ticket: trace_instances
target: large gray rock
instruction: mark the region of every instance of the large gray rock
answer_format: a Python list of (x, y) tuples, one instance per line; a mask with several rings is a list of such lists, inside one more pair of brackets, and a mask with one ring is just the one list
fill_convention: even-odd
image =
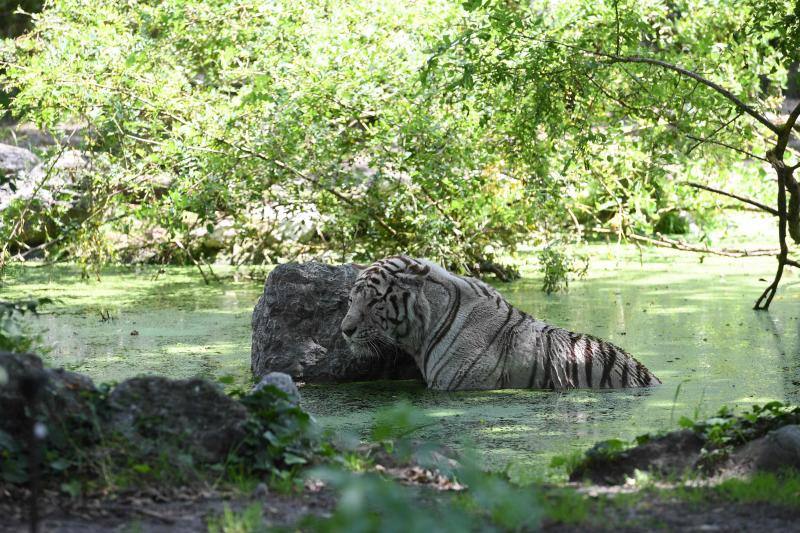
[(245, 425), (249, 414), (245, 407), (225, 394), (218, 386), (202, 379), (174, 380), (157, 376), (147, 376), (127, 380), (114, 388), (109, 397), (109, 429), (122, 435), (141, 449), (153, 448), (154, 454), (165, 448), (177, 447), (190, 453), (198, 462), (213, 463), (222, 462), (228, 454), (246, 435)]
[(34, 154), (28, 150), (11, 145), (5, 144), (0, 144), (0, 210), (4, 209), (13, 199), (19, 197), (18, 190), (24, 188), (27, 175), (30, 171), (40, 163), (39, 158)]
[(777, 472), (790, 468), (800, 471), (800, 425), (788, 425), (770, 432), (766, 435), (750, 442), (732, 456), (733, 463), (739, 466), (739, 470), (752, 471), (764, 471)]
[(7, 144), (0, 143), (0, 175), (11, 175), (16, 176), (30, 171), (40, 163), (39, 159), (34, 153), (27, 149)]
[(278, 266), (269, 274), (263, 293), (254, 310), (252, 324), (251, 368), (254, 375), (260, 378), (273, 371), (286, 373), (297, 381), (314, 382), (337, 382), (382, 379), (421, 379), (420, 373), (411, 357), (403, 353), (388, 353), (372, 358), (356, 358), (350, 351), (342, 336), (340, 325), (348, 306), (348, 295), (359, 271), (352, 265), (332, 266), (314, 262), (300, 264), (291, 263)]
[[(30, 247), (42, 244), (49, 238), (57, 236), (68, 224), (81, 222), (88, 216), (93, 199), (87, 192), (90, 187), (92, 176), (96, 169), (88, 153), (77, 150), (65, 150), (52, 158), (18, 174), (15, 180), (13, 189), (7, 184), (0, 187), (0, 211), (5, 211), (5, 216), (13, 220), (25, 211), (25, 222), (14, 240)], [(59, 209), (61, 215), (53, 218), (51, 211), (54, 207)], [(12, 245), (12, 250), (18, 250), (17, 245)]]

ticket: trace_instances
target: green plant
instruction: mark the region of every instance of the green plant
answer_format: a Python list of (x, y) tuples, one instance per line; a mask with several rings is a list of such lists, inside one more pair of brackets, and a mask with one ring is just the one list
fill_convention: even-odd
[(680, 418), (679, 424), (686, 429), (690, 429), (702, 437), (706, 442), (701, 459), (701, 464), (706, 467), (710, 467), (726, 459), (729, 455), (733, 448), (760, 437), (773, 430), (789, 424), (795, 424), (800, 423), (800, 406), (793, 406), (775, 401), (762, 405), (753, 405), (750, 411), (737, 416), (726, 406), (722, 406), (714, 417), (700, 421), (695, 421), (685, 417)]
[(580, 465), (584, 459), (584, 452), (574, 450), (568, 454), (558, 455), (554, 456), (551, 460), (549, 467), (564, 472), (568, 475)]
[(46, 351), (40, 335), (32, 333), (29, 327), (22, 321), (22, 317), (26, 315), (36, 316), (41, 305), (52, 303), (50, 298), (32, 298), (27, 300), (13, 301), (0, 301), (0, 350), (15, 353), (29, 353)]
[[(63, 492), (73, 497), (96, 490), (113, 491), (153, 485), (172, 486), (224, 482), (245, 492), (266, 478), (273, 488), (281, 492), (293, 492), (303, 485), (298, 474), (303, 467), (323, 457), (333, 457), (335, 453), (331, 447), (321, 442), (318, 429), (309, 415), (292, 402), (284, 392), (270, 386), (251, 394), (237, 393), (249, 412), (243, 439), (222, 464), (199, 464), (186, 444), (186, 435), (163, 436), (158, 427), (164, 422), (160, 417), (138, 418), (137, 429), (140, 438), (132, 439), (120, 433), (107, 431), (102, 421), (110, 416), (108, 397), (113, 385), (102, 384), (93, 390), (80, 391), (79, 400), (82, 405), (63, 416), (54, 412), (49, 389), (45, 389), (41, 402), (44, 407), (36, 413), (37, 419), (49, 429), (41, 454), (40, 474), (45, 481), (61, 488)], [(28, 481), (28, 456), (23, 445), (0, 431), (0, 479), (16, 484)]]
[(226, 503), (223, 511), (220, 515), (209, 518), (207, 522), (207, 528), (209, 533), (254, 533), (268, 530), (263, 521), (263, 510), (261, 504), (257, 503), (253, 503), (240, 512), (235, 512)]
[(413, 447), (409, 441), (409, 436), (432, 423), (429, 417), (406, 401), (402, 401), (380, 410), (375, 415), (371, 435), (372, 441), (380, 443), (390, 452), (395, 452), (407, 459), (410, 455)]
[(561, 290), (566, 291), (568, 288), (570, 277), (574, 276), (581, 278), (585, 276), (588, 269), (588, 259), (585, 257), (576, 257), (569, 255), (565, 251), (560, 243), (551, 243), (538, 252), (537, 256), (544, 275), (542, 285), (542, 289), (545, 293), (550, 294)]
[(731, 478), (724, 481), (714, 487), (714, 492), (724, 499), (742, 503), (764, 502), (796, 508), (800, 507), (800, 475), (795, 471), (789, 471), (780, 476), (773, 473), (757, 473), (746, 479)]
[(267, 386), (255, 392), (244, 394), (240, 391), (233, 392), (250, 413), (246, 429), (246, 438), (227, 460), (226, 468), (238, 468), (242, 471), (272, 474), (274, 483), (293, 483), (291, 473), (312, 462), (316, 455), (327, 449), (320, 444), (321, 432), (309, 414), (301, 409), (296, 403), (291, 401), (286, 393), (273, 386)]
[[(762, 406), (755, 405), (747, 412), (737, 415), (727, 406), (721, 407), (715, 416), (701, 421), (693, 420), (685, 416), (681, 417), (678, 422), (679, 427), (693, 431), (705, 442), (699, 461), (699, 466), (703, 468), (712, 468), (726, 459), (734, 448), (760, 437), (771, 431), (787, 425), (800, 423), (800, 406), (793, 406), (775, 401)], [(604, 462), (622, 457), (626, 450), (634, 444), (639, 445), (646, 443), (657, 435), (645, 434), (636, 437), (631, 443), (618, 439), (612, 439), (599, 442), (585, 452), (584, 457), (578, 460), (568, 457), (558, 457), (554, 459), (555, 466), (570, 466), (569, 472), (582, 469), (598, 460)]]
[(562, 524), (578, 524), (584, 522), (590, 515), (591, 502), (589, 497), (585, 494), (569, 489), (553, 489), (541, 492), (541, 499), (542, 513), (548, 520)]

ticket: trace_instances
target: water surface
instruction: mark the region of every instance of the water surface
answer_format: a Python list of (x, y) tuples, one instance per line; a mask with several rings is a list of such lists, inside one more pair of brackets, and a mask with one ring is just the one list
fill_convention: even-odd
[[(631, 438), (641, 433), (674, 427), (679, 416), (708, 416), (722, 405), (742, 407), (771, 400), (800, 401), (800, 292), (795, 274), (788, 274), (768, 313), (751, 311), (755, 300), (774, 272), (774, 258), (727, 259), (663, 250), (645, 250), (641, 264), (637, 249), (595, 246), (588, 279), (571, 283), (569, 293), (547, 296), (539, 291), (540, 281), (531, 270), (522, 281), (497, 286), (514, 305), (552, 324), (603, 337), (629, 350), (665, 382), (653, 389), (603, 392), (502, 391), (447, 393), (428, 391), (415, 382), (383, 382), (303, 387), (303, 403), (324, 426), (366, 435), (376, 409), (406, 399), (429, 415), (433, 423), (419, 434), (455, 446), (467, 445), (476, 448), (490, 468), (509, 468), (513, 476), (523, 480), (543, 474), (552, 456), (584, 449), (600, 438)], [(4, 299), (31, 294), (59, 298), (59, 303), (47, 307), (39, 323), (47, 328), (46, 339), (53, 347), (49, 362), (89, 374), (98, 381), (119, 380), (142, 373), (156, 373), (178, 378), (197, 375), (214, 378), (232, 374), (236, 386), (249, 384), (250, 315), (261, 290), (260, 281), (227, 281), (206, 287), (193, 270), (173, 267), (155, 277), (157, 270), (111, 269), (100, 280), (81, 281), (72, 267), (24, 268), (13, 270), (1, 292)]]

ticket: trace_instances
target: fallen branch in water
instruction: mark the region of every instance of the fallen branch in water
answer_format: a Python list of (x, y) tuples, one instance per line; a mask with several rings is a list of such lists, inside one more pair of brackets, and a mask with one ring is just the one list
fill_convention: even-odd
[[(706, 245), (696, 245), (681, 240), (671, 239), (657, 232), (654, 237), (631, 233), (622, 233), (622, 237), (632, 241), (646, 243), (661, 247), (671, 248), (686, 251), (737, 258), (742, 257), (773, 256), (778, 253), (778, 249), (733, 249), (727, 248), (719, 249), (711, 248)], [(586, 231), (601, 234), (611, 234), (616, 235), (619, 233), (610, 229), (600, 228), (593, 228)]]

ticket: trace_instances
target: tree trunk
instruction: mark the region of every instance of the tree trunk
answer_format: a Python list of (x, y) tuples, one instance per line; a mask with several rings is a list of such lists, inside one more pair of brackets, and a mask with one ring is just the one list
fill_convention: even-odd
[(788, 230), (791, 237), (795, 243), (800, 244), (800, 183), (793, 177), (793, 168), (788, 168), (786, 173), (785, 180), (786, 187), (789, 193), (788, 212), (787, 211), (788, 225)]
[(796, 182), (792, 176), (792, 169), (786, 167), (782, 161), (775, 156), (774, 152), (770, 152), (767, 156), (776, 172), (778, 177), (778, 196), (777, 200), (778, 206), (779, 226), (778, 224), (780, 251), (777, 257), (778, 261), (778, 267), (773, 281), (764, 291), (757, 301), (754, 307), (755, 310), (768, 310), (770, 304), (777, 291), (778, 286), (782, 276), (785, 265), (789, 263), (788, 254), (788, 246), (786, 242), (787, 226), (787, 208), (786, 193), (787, 178), (791, 178), (791, 180)]

